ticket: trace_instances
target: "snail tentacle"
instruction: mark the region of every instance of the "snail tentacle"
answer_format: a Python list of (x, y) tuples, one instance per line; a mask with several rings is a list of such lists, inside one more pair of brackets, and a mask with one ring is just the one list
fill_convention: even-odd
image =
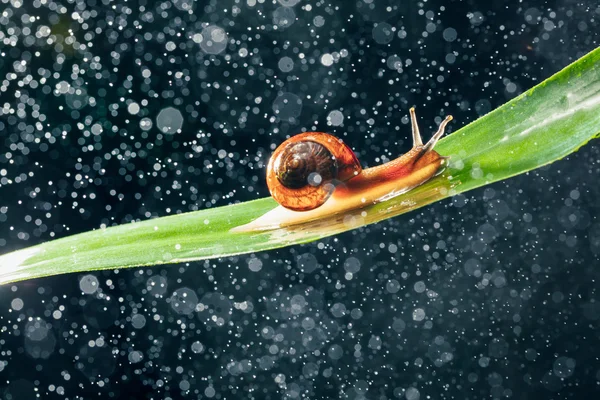
[(450, 115), (449, 115), (441, 122), (437, 131), (427, 143), (423, 148), (425, 152), (427, 152), (431, 151), (443, 135), (444, 135), (446, 125), (454, 118)]
[(423, 146), (422, 138), (420, 134), (420, 130), (419, 130), (417, 118), (416, 119), (415, 107), (411, 107), (409, 111), (410, 113), (412, 131), (413, 143), (413, 147)]

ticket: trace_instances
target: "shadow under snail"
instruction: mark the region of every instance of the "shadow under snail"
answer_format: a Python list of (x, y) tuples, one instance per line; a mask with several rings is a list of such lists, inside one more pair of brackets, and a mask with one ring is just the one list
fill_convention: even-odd
[(267, 184), (272, 197), (281, 205), (248, 224), (235, 228), (234, 231), (262, 230), (297, 224), (352, 210), (389, 199), (417, 187), (439, 173), (445, 164), (448, 157), (442, 156), (432, 149), (443, 135), (447, 124), (453, 117), (448, 115), (441, 123), (437, 131), (427, 143), (423, 144), (418, 126), (414, 108), (410, 108), (410, 113), (412, 129), (413, 149), (394, 160), (371, 168), (363, 169), (353, 151), (340, 139), (327, 133), (317, 132), (309, 132), (298, 134), (284, 141), (275, 151), (269, 161), (267, 169)]

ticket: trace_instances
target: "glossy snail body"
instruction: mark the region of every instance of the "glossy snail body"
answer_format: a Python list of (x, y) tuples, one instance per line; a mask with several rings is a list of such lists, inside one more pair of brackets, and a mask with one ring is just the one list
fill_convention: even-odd
[(267, 170), (267, 184), (272, 196), (281, 206), (269, 212), (248, 224), (234, 229), (240, 231), (272, 229), (278, 227), (292, 225), (359, 208), (385, 200), (406, 192), (422, 184), (437, 174), (443, 166), (447, 158), (442, 156), (432, 149), (443, 135), (447, 123), (452, 120), (451, 115), (445, 118), (429, 142), (423, 144), (417, 123), (415, 111), (412, 107), (410, 111), (413, 140), (413, 147), (409, 152), (390, 162), (364, 170), (352, 150), (339, 139), (329, 134), (318, 132), (307, 132), (292, 137), (282, 143), (274, 152), (269, 162)]

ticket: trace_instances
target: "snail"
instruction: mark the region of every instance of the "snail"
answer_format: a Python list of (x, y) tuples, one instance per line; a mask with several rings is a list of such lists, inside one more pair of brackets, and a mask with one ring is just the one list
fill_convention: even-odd
[(408, 191), (422, 184), (440, 172), (448, 159), (434, 151), (434, 147), (444, 133), (446, 125), (452, 120), (452, 116), (447, 116), (441, 123), (437, 131), (427, 143), (423, 144), (419, 130), (414, 107), (409, 110), (412, 128), (413, 146), (411, 150), (398, 158), (379, 166), (363, 169), (354, 152), (340, 139), (324, 132), (307, 132), (293, 136), (282, 143), (274, 152), (269, 161), (267, 169), (267, 185), (272, 197), (281, 205), (250, 223), (233, 229), (235, 231), (263, 230), (296, 224), (355, 209), (386, 200)]

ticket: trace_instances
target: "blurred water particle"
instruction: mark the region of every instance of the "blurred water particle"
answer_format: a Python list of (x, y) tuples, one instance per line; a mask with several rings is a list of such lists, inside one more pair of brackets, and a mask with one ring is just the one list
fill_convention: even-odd
[(329, 357), (333, 360), (338, 360), (342, 357), (343, 353), (343, 350), (341, 346), (337, 345), (333, 345), (328, 349), (328, 353)]
[(199, 354), (203, 353), (205, 351), (205, 347), (201, 342), (197, 341), (191, 345), (191, 349), (194, 353)]
[(204, 294), (197, 307), (198, 315), (199, 319), (209, 326), (215, 326), (220, 327), (225, 325), (230, 320), (232, 312), (232, 305), (229, 299), (228, 299), (222, 294), (217, 292)]
[(260, 271), (261, 270), (263, 265), (261, 260), (260, 260), (257, 258), (250, 258), (248, 261), (248, 267), (251, 271), (256, 272)]
[(92, 294), (96, 292), (99, 288), (99, 283), (98, 279), (93, 275), (89, 274), (82, 277), (79, 282), (79, 286), (82, 292), (86, 294)]
[(292, 121), (300, 116), (302, 109), (303, 102), (300, 97), (293, 93), (282, 93), (274, 100), (272, 108), (275, 115), (279, 117), (282, 121)]
[(180, 314), (190, 314), (195, 311), (196, 307), (198, 303), (198, 297), (194, 291), (189, 288), (185, 287), (176, 290), (171, 296), (169, 300), (170, 304), (174, 311)]
[(406, 400), (419, 400), (420, 398), (420, 393), (418, 389), (411, 387), (407, 389), (406, 390), (405, 394)]
[(212, 54), (214, 55), (222, 53), (226, 48), (228, 40), (228, 35), (223, 28), (215, 25), (208, 25), (202, 29), (201, 33), (194, 34), (193, 37), (194, 42), (198, 43), (201, 49), (208, 54)]
[(448, 42), (452, 42), (456, 40), (457, 38), (457, 30), (451, 27), (447, 27), (449, 28), (444, 29), (443, 34), (443, 38)]
[(136, 351), (131, 351), (128, 355), (128, 360), (133, 364), (141, 362), (143, 359), (143, 353), (140, 352), (140, 351), (134, 350)]
[(167, 279), (163, 277), (159, 276), (153, 276), (148, 279), (146, 283), (146, 290), (154, 296), (157, 297), (163, 296), (167, 291)]
[(316, 257), (310, 253), (305, 253), (300, 255), (296, 257), (297, 265), (299, 270), (305, 273), (311, 273), (317, 269), (318, 265)]
[(302, 0), (277, 0), (280, 4), (286, 7), (292, 7), (298, 4)]
[(181, 129), (183, 124), (183, 117), (180, 111), (173, 107), (167, 107), (160, 111), (156, 118), (156, 122), (157, 126), (163, 133), (167, 133), (171, 134), (175, 133)]
[(340, 126), (342, 125), (344, 120), (344, 116), (342, 112), (338, 110), (334, 110), (329, 113), (329, 114), (327, 118), (329, 124), (333, 126)]
[(293, 25), (296, 19), (296, 15), (293, 8), (281, 6), (276, 9), (273, 13), (273, 24), (282, 29), (288, 28)]
[(394, 36), (394, 28), (389, 24), (385, 22), (382, 22), (375, 25), (372, 31), (372, 35), (374, 40), (379, 44), (388, 44), (393, 40)]
[(11, 308), (16, 311), (19, 311), (23, 308), (24, 304), (23, 300), (19, 298), (16, 298), (11, 301)]
[(281, 71), (286, 73), (292, 71), (294, 67), (294, 63), (293, 59), (287, 56), (285, 56), (280, 59), (278, 63), (278, 66)]
[(144, 315), (138, 314), (136, 314), (131, 317), (131, 322), (134, 328), (139, 329), (143, 328), (146, 324), (146, 319)]
[(555, 375), (560, 378), (568, 378), (573, 375), (576, 364), (574, 359), (562, 356), (556, 359), (553, 365), (553, 370)]

